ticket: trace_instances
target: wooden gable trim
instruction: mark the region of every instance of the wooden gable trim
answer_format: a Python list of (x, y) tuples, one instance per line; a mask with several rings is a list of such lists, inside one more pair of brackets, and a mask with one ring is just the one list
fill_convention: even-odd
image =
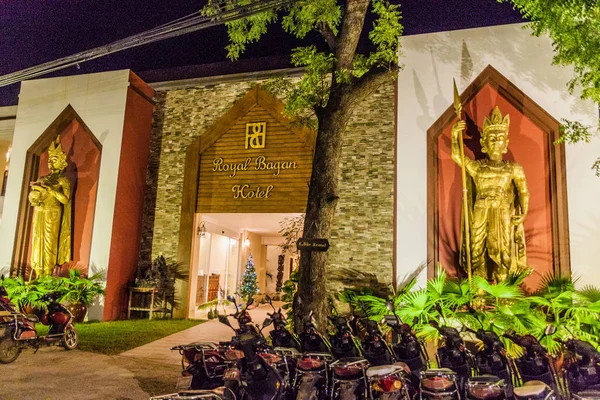
[[(564, 144), (553, 144), (560, 136), (560, 123), (515, 85), (489, 64), (460, 95), (461, 104), (467, 104), (488, 84), (497, 91), (500, 96), (504, 98), (535, 124), (547, 133), (549, 142), (548, 163), (550, 170), (550, 187), (552, 222), (553, 257), (554, 273), (559, 274), (569, 274), (571, 270), (570, 263), (570, 256), (567, 194), (565, 148)], [(438, 155), (437, 140), (442, 131), (456, 118), (454, 107), (450, 105), (446, 110), (433, 124), (427, 131), (427, 243), (428, 277), (435, 276), (435, 267), (438, 261), (439, 246), (438, 227), (438, 178), (437, 174), (438, 166)]]
[(203, 153), (208, 149), (240, 119), (248, 113), (254, 106), (259, 105), (271, 114), (275, 119), (300, 138), (305, 145), (314, 148), (314, 143), (315, 133), (308, 128), (300, 126), (283, 115), (284, 107), (284, 103), (273, 95), (258, 85), (254, 87), (240, 99), (206, 131), (197, 140), (199, 143), (199, 154)]
[(17, 219), (17, 230), (15, 236), (11, 266), (11, 275), (18, 274), (25, 274), (25, 270), (28, 263), (27, 257), (30, 238), (33, 213), (33, 208), (28, 204), (29, 183), (37, 179), (39, 174), (39, 164), (41, 155), (67, 126), (76, 120), (91, 139), (95, 146), (101, 151), (103, 146), (90, 129), (71, 105), (69, 104), (64, 109), (29, 148), (26, 153), (25, 168), (21, 187), (21, 191)]

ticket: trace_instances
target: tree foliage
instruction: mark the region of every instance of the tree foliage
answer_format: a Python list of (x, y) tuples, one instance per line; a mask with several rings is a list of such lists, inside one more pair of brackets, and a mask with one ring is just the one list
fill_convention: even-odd
[[(580, 87), (582, 91), (582, 98), (591, 100), (600, 105), (600, 2), (593, 0), (497, 0), (501, 2), (510, 2), (519, 10), (524, 17), (531, 21), (529, 26), (535, 36), (547, 35), (552, 39), (554, 50), (554, 63), (563, 66), (573, 66), (575, 75), (573, 79), (568, 83), (568, 91), (573, 92), (576, 87)], [(563, 120), (562, 135), (559, 141), (569, 143), (590, 142), (592, 135), (591, 131), (599, 127), (585, 126), (576, 121)], [(600, 157), (591, 168), (595, 170), (596, 175), (600, 177)]]
[[(299, 38), (304, 38), (311, 32), (318, 32), (327, 43), (327, 50), (320, 50), (314, 45), (293, 49), (291, 56), (291, 62), (295, 67), (305, 67), (305, 74), (299, 82), (293, 83), (283, 79), (274, 80), (267, 86), (274, 92), (286, 98), (286, 114), (310, 125), (316, 128), (315, 110), (327, 106), (331, 91), (342, 84), (351, 85), (373, 68), (389, 69), (397, 68), (399, 40), (403, 30), (399, 6), (392, 4), (386, 0), (371, 0), (371, 10), (376, 17), (368, 36), (374, 50), (366, 54), (354, 53), (348, 62), (336, 56), (339, 44), (343, 42), (340, 26), (344, 16), (344, 8), (335, 0), (299, 0), (286, 10), (270, 10), (236, 21), (226, 23), (229, 38), (228, 57), (232, 60), (237, 60), (250, 44), (257, 41), (266, 33), (269, 25), (278, 21), (282, 14), (281, 23), (285, 31)], [(214, 15), (222, 1), (210, 0), (203, 10), (204, 15)], [(247, 4), (248, 0), (230, 0), (228, 4), (232, 7)], [(305, 115), (312, 115), (312, 119), (308, 120)]]
[[(450, 278), (440, 267), (436, 277), (429, 280), (425, 288), (414, 289), (415, 279), (411, 280), (393, 296), (384, 298), (371, 294), (367, 288), (360, 290), (345, 290), (340, 296), (341, 300), (350, 304), (355, 315), (366, 317), (378, 322), (386, 315), (391, 314), (386, 305), (387, 300), (392, 301), (399, 317), (406, 323), (414, 323), (413, 327), (419, 336), (429, 340), (439, 338), (439, 332), (429, 324), (433, 322), (459, 328), (463, 326), (476, 330), (481, 328), (493, 331), (500, 335), (508, 351), (514, 356), (518, 356), (523, 350), (501, 335), (510, 329), (520, 334), (534, 334), (552, 352), (557, 352), (559, 345), (553, 337), (583, 339), (598, 347), (600, 340), (600, 290), (589, 285), (580, 290), (575, 289), (575, 281), (570, 277), (551, 274), (544, 275), (537, 289), (531, 293), (523, 288), (523, 282), (532, 270), (513, 271), (507, 281), (494, 284), (476, 276), (471, 283), (466, 279)], [(557, 328), (556, 335), (547, 338), (543, 331), (550, 324)]]

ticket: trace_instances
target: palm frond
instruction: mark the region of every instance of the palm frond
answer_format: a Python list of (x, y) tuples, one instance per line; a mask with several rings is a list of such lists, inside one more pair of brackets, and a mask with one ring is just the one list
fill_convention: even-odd
[(582, 288), (582, 289), (577, 292), (589, 301), (593, 303), (596, 302), (600, 301), (600, 289), (595, 287), (591, 285), (587, 285)]

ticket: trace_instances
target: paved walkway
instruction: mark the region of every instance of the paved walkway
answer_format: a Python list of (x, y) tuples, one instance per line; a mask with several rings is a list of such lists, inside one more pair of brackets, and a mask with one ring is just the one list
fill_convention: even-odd
[(15, 362), (6, 365), (0, 364), (0, 400), (61, 400), (65, 399), (92, 400), (98, 399), (117, 400), (147, 400), (150, 394), (162, 394), (172, 392), (180, 370), (179, 367), (116, 356), (109, 356), (76, 350), (68, 351), (58, 347), (41, 348), (36, 355), (28, 348)]
[[(181, 355), (176, 351), (170, 351), (171, 347), (178, 345), (196, 342), (210, 342), (229, 341), (233, 334), (233, 330), (215, 319), (144, 345), (122, 353), (120, 355), (126, 357), (148, 360), (155, 362), (173, 365), (180, 365), (181, 361)], [(261, 325), (266, 317), (268, 312), (272, 312), (272, 308), (267, 304), (248, 311), (254, 323)], [(229, 319), (233, 326), (237, 328), (237, 323), (231, 316)], [(265, 335), (272, 329), (272, 325), (262, 331)], [(280, 304), (273, 304), (277, 309)], [(233, 308), (229, 312), (233, 312)]]

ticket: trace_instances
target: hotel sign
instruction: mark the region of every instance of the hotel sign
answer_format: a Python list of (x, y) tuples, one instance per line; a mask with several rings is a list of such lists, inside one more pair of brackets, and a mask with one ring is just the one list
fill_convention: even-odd
[(272, 116), (271, 112), (257, 104), (228, 128), (212, 145), (202, 152), (200, 159), (197, 204), (196, 211), (204, 213), (222, 212), (233, 213), (301, 212), (305, 210), (309, 184), (312, 171), (313, 142), (295, 133), (294, 129)]
[(330, 245), (327, 239), (318, 238), (312, 239), (304, 238), (300, 238), (296, 244), (298, 250), (305, 251), (313, 251), (324, 252), (329, 249)]

